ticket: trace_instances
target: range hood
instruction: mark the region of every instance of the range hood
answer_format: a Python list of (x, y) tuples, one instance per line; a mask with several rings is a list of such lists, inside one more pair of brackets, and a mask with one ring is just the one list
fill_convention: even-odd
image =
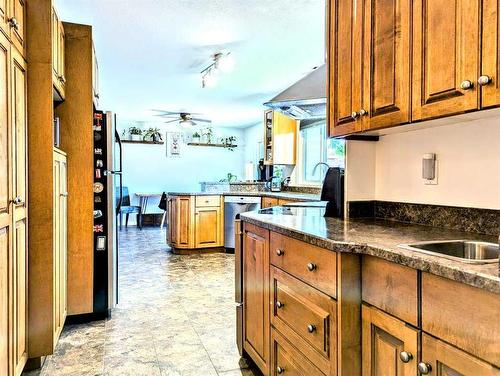
[(305, 119), (326, 118), (326, 65), (322, 65), (266, 103), (264, 105), (275, 110), (277, 110), (293, 118), (300, 120)]

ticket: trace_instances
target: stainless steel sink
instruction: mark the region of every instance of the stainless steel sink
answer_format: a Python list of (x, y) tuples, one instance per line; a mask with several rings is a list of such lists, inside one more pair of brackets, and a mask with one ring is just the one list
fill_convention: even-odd
[(478, 264), (495, 263), (499, 262), (499, 244), (478, 241), (458, 240), (449, 240), (445, 241), (428, 241), (402, 245), (399, 247), (414, 251), (442, 257), (452, 260), (468, 263)]

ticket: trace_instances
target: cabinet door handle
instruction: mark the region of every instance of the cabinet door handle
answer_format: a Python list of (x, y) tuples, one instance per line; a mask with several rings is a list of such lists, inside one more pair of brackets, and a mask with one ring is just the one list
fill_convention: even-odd
[(12, 201), (13, 204), (17, 206), (22, 205), (24, 202), (21, 196), (16, 196), (18, 197), (15, 197)]
[(312, 272), (313, 271), (317, 269), (317, 265), (313, 263), (308, 263), (307, 265), (307, 269)]
[(284, 303), (280, 302), (282, 301), (277, 301), (276, 304), (277, 308), (280, 309), (284, 307)]
[(285, 372), (285, 368), (278, 366), (277, 369), (276, 368), (278, 374), (283, 374)]
[(14, 17), (13, 17), (9, 19), (9, 25), (16, 30), (19, 31), (19, 25), (16, 18)]
[(465, 80), (461, 82), (460, 88), (465, 91), (465, 90), (469, 90), (473, 88), (474, 84), (469, 80)]
[(404, 363), (408, 363), (413, 359), (413, 355), (409, 352), (403, 351), (400, 354), (400, 360)]
[(285, 250), (279, 249), (276, 250), (276, 255), (279, 256), (283, 256), (285, 252), (283, 251)]
[(356, 111), (353, 111), (351, 114), (352, 119), (356, 120), (359, 116), (360, 118), (360, 113)]
[(492, 82), (492, 78), (491, 77), (486, 75), (483, 75), (479, 77), (477, 82), (479, 86), (485, 86), (491, 83)]
[(427, 363), (421, 362), (420, 362), (417, 367), (419, 372), (424, 375), (426, 375), (430, 373), (432, 369), (431, 365)]
[(68, 192), (63, 192), (65, 193), (60, 193), (60, 196), (64, 197), (68, 197)]
[(307, 326), (307, 329), (309, 333), (314, 333), (316, 330), (316, 326), (311, 324)]

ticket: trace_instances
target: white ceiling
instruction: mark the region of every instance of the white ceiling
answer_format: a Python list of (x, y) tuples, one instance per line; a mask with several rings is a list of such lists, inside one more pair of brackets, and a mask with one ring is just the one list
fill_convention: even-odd
[[(214, 126), (245, 127), (260, 121), (262, 114), (262, 103), (271, 98), (324, 61), (325, 8), (322, 0), (76, 0), (56, 0), (56, 5), (63, 20), (92, 25), (100, 68), (101, 109), (116, 112), (121, 122), (158, 120), (149, 109), (185, 110), (203, 113), (212, 120)], [(233, 72), (221, 75), (218, 86), (210, 89), (201, 89), (200, 71), (210, 63), (210, 55), (222, 49), (227, 49), (233, 54), (236, 64)]]

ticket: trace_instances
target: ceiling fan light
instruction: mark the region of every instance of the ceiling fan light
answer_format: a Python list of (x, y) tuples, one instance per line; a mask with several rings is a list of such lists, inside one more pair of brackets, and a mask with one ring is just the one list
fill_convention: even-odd
[(194, 126), (197, 124), (194, 121), (190, 120), (181, 120), (179, 123), (180, 126), (185, 128), (189, 128)]

